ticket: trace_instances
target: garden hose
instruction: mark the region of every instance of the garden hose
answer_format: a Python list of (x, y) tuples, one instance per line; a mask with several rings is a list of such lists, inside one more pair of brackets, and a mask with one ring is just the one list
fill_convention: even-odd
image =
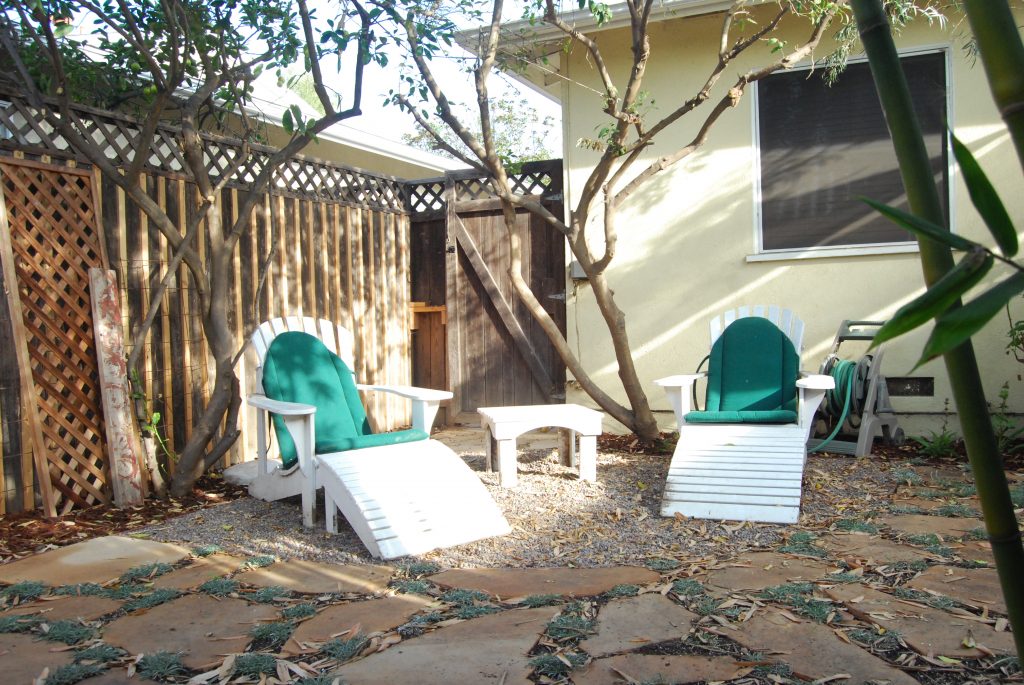
[(830, 354), (823, 365), (821, 373), (833, 377), (835, 384), (834, 389), (827, 391), (823, 404), (824, 411), (827, 415), (838, 418), (832, 433), (809, 452), (819, 452), (837, 436), (850, 415), (860, 416), (866, 392), (867, 381), (872, 359), (870, 355), (862, 357), (859, 361), (841, 360)]

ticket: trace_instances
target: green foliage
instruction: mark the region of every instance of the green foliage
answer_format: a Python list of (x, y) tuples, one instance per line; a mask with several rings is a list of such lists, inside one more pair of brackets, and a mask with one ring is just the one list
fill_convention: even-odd
[(291, 596), (291, 592), (285, 588), (278, 586), (268, 586), (248, 595), (246, 598), (259, 603), (272, 603), (277, 600)]
[(923, 478), (916, 472), (908, 468), (898, 468), (893, 470), (889, 473), (893, 478), (902, 483), (914, 486), (923, 484)]
[(120, 577), (120, 582), (125, 583), (132, 583), (140, 581), (149, 580), (173, 570), (173, 566), (160, 562), (134, 567), (124, 572)]
[(951, 431), (944, 425), (940, 431), (930, 431), (928, 436), (911, 436), (911, 439), (918, 444), (920, 453), (931, 458), (950, 458), (956, 456), (956, 449), (959, 439), (957, 435)]
[(1000, 389), (999, 400), (991, 414), (992, 422), (1000, 454), (1004, 455), (1017, 453), (1022, 449), (1021, 441), (1024, 434), (1024, 425), (1020, 425), (1008, 412), (1009, 382), (1004, 382)]
[(89, 582), (89, 583), (66, 585), (56, 587), (51, 591), (54, 595), (77, 596), (110, 596), (112, 591), (98, 584)]
[(48, 588), (45, 584), (35, 581), (23, 581), (4, 587), (0, 592), (0, 597), (10, 601), (27, 602), (38, 598), (47, 592)]
[(847, 636), (856, 642), (872, 647), (873, 649), (885, 652), (902, 647), (902, 635), (897, 631), (890, 631), (866, 629), (856, 629), (847, 632)]
[(442, 621), (445, 617), (441, 612), (433, 611), (425, 614), (420, 614), (413, 616), (410, 622), (414, 624), (430, 624)]
[(822, 558), (826, 556), (825, 550), (813, 544), (813, 541), (817, 539), (812, 533), (805, 531), (798, 531), (789, 536), (787, 544), (779, 547), (778, 551), (785, 553)]
[(611, 598), (619, 598), (635, 596), (639, 594), (639, 586), (630, 584), (620, 584), (615, 586), (606, 592), (604, 596)]
[(672, 592), (682, 597), (691, 597), (703, 594), (705, 591), (703, 586), (699, 581), (692, 579), (682, 579), (674, 582), (672, 586)]
[(337, 638), (321, 646), (321, 651), (329, 657), (340, 662), (344, 662), (358, 655), (367, 644), (367, 639), (361, 635), (357, 635), (352, 638), (345, 640)]
[(127, 653), (123, 650), (104, 643), (99, 643), (85, 649), (77, 651), (73, 657), (75, 662), (82, 662), (86, 661), (95, 662), (108, 662), (123, 658)]
[(106, 670), (106, 667), (100, 664), (90, 663), (91, 664), (72, 663), (61, 666), (48, 675), (44, 682), (47, 685), (72, 685), (88, 678), (93, 677), (102, 673)]
[(842, 519), (835, 522), (835, 528), (841, 531), (866, 533), (871, 534), (877, 534), (879, 530), (878, 526), (859, 519)]
[(942, 595), (938, 595), (904, 587), (898, 587), (893, 590), (894, 595), (897, 597), (926, 604), (934, 608), (943, 609), (950, 609), (959, 605), (956, 601), (948, 597)]
[(539, 594), (527, 596), (522, 602), (522, 605), (532, 608), (536, 608), (545, 606), (554, 605), (560, 603), (562, 599), (560, 595), (552, 594)]
[(484, 605), (463, 605), (456, 608), (454, 612), (454, 617), (462, 619), (470, 619), (501, 611), (499, 607)]
[(957, 503), (958, 504), (949, 504), (938, 507), (933, 512), (935, 515), (947, 517), (960, 517), (971, 518), (980, 516), (980, 512), (973, 508), (966, 505)]
[(455, 604), (460, 606), (471, 605), (476, 602), (489, 602), (491, 598), (490, 594), (476, 590), (456, 588), (449, 590), (442, 594), (440, 599), (445, 602)]
[(852, 583), (859, 583), (862, 579), (862, 577), (848, 572), (839, 572), (827, 575), (824, 580), (828, 582), (845, 584)]
[(413, 562), (400, 567), (400, 570), (403, 574), (411, 578), (418, 578), (422, 576), (435, 574), (441, 571), (441, 567), (435, 563), (431, 562)]
[(545, 631), (548, 636), (557, 641), (575, 640), (584, 638), (593, 632), (594, 622), (582, 616), (563, 612), (549, 623)]
[(70, 620), (61, 620), (48, 623), (42, 624), (42, 635), (45, 640), (56, 642), (61, 642), (68, 645), (75, 645), (89, 639), (93, 636), (94, 632), (92, 628), (85, 625), (78, 621)]
[(766, 588), (759, 593), (759, 597), (767, 600), (779, 602), (788, 602), (794, 597), (809, 594), (813, 591), (813, 584), (806, 582), (799, 583), (790, 583)]
[(234, 665), (234, 675), (244, 677), (257, 677), (263, 675), (271, 675), (276, 674), (276, 659), (273, 655), (264, 653), (246, 653), (237, 656)]
[(150, 593), (142, 596), (125, 603), (123, 607), (126, 611), (130, 612), (142, 609), (148, 609), (178, 598), (182, 593), (177, 590), (169, 588), (159, 588)]
[[(1017, 232), (1009, 215), (988, 178), (968, 149), (956, 136), (952, 136), (953, 151), (973, 204), (1000, 250), (1000, 255), (985, 246), (912, 214), (869, 200), (865, 201), (878, 211), (918, 237), (936, 242), (967, 253), (953, 269), (929, 287), (925, 293), (903, 307), (876, 333), (872, 346), (876, 346), (933, 320), (935, 324), (918, 362), (918, 366), (953, 349), (969, 339), (1006, 306), (1011, 299), (1024, 291), (1024, 271), (1010, 259), (1018, 253)], [(1012, 274), (962, 306), (949, 309), (988, 274), (997, 258), (1015, 268)]]
[(316, 606), (310, 603), (302, 603), (284, 608), (281, 613), (284, 618), (294, 620), (309, 617), (316, 614)]
[(939, 536), (933, 533), (929, 533), (925, 534), (915, 534), (906, 536), (905, 540), (911, 544), (923, 546), (930, 545), (936, 545), (941, 544), (942, 540)]
[(287, 641), (294, 631), (294, 625), (290, 622), (274, 622), (272, 623), (258, 624), (251, 629), (250, 634), (254, 641), (262, 645), (265, 644), (270, 648), (277, 649)]
[(225, 596), (236, 592), (240, 586), (237, 580), (225, 578), (215, 578), (207, 581), (200, 585), (198, 589), (200, 591), (215, 596)]
[(557, 654), (542, 654), (530, 660), (529, 664), (533, 667), (536, 674), (550, 678), (562, 678), (566, 676), (573, 670), (580, 667), (586, 663), (586, 659), (584, 655), (572, 652)]
[(664, 572), (674, 570), (680, 566), (680, 562), (674, 559), (660, 558), (655, 558), (646, 560), (645, 566), (650, 569), (659, 572)]
[(205, 557), (224, 551), (218, 544), (208, 544), (196, 547), (192, 549), (193, 554), (198, 557)]
[(889, 508), (890, 512), (899, 515), (914, 515), (927, 513), (920, 507), (913, 505), (891, 505)]
[(37, 615), (22, 616), (0, 615), (0, 633), (16, 633), (29, 632), (39, 625), (42, 621)]
[(266, 555), (255, 555), (247, 559), (242, 566), (243, 569), (252, 569), (265, 567), (275, 563), (276, 559), (274, 556)]
[(395, 588), (398, 592), (406, 594), (420, 594), (427, 595), (432, 587), (430, 583), (422, 580), (399, 579), (392, 582), (391, 586)]
[(137, 667), (138, 672), (142, 677), (152, 680), (160, 680), (185, 675), (188, 670), (183, 663), (179, 653), (159, 651), (154, 653), (144, 655), (139, 659)]

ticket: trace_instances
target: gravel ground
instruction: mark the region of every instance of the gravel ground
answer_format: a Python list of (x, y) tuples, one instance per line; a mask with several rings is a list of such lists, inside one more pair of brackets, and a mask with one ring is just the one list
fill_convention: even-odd
[[(458, 430), (439, 434), (479, 475), (513, 527), (512, 534), (433, 552), (421, 557), (447, 568), (469, 567), (594, 566), (641, 564), (650, 559), (670, 558), (697, 564), (713, 556), (719, 559), (744, 550), (773, 547), (795, 529), (791, 526), (660, 518), (659, 506), (670, 457), (600, 450), (598, 456), (598, 482), (579, 481), (574, 470), (559, 464), (554, 435), (535, 434), (520, 444), (518, 487), (499, 488), (496, 473), (485, 472), (481, 437), (478, 431)], [(193, 546), (215, 544), (229, 552), (245, 555), (266, 554), (282, 557), (343, 563), (371, 563), (373, 559), (341, 518), (339, 535), (327, 535), (320, 521), (318, 529), (303, 530), (297, 498), (270, 503), (244, 498), (189, 514), (137, 531), (157, 540), (182, 543)], [(895, 485), (884, 463), (848, 457), (812, 456), (805, 470), (803, 510), (800, 527), (821, 528), (847, 510), (860, 511), (891, 493)]]

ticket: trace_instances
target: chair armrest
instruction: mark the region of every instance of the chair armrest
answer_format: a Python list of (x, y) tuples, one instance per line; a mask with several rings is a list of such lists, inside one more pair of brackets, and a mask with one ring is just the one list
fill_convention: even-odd
[(267, 397), (264, 395), (260, 394), (258, 395), (252, 395), (247, 398), (247, 403), (251, 406), (282, 416), (302, 416), (315, 414), (317, 408), (312, 405), (274, 400)]
[(835, 385), (834, 377), (826, 375), (814, 374), (812, 375), (807, 375), (797, 380), (796, 384), (798, 388), (814, 390), (827, 390), (834, 389)]
[(453, 393), (449, 391), (421, 388), (410, 386), (371, 385), (357, 384), (357, 389), (367, 391), (383, 391), (412, 400), (412, 425), (414, 429), (430, 434), (441, 401), (453, 398)]
[(436, 401), (441, 401), (453, 398), (453, 392), (447, 391), (410, 386), (378, 385), (357, 384), (357, 389), (367, 391), (383, 391), (413, 400)]
[(706, 373), (684, 374), (666, 377), (653, 381), (663, 388), (675, 415), (677, 426), (680, 430), (684, 424), (684, 416), (691, 410), (691, 389), (696, 381), (705, 377)]

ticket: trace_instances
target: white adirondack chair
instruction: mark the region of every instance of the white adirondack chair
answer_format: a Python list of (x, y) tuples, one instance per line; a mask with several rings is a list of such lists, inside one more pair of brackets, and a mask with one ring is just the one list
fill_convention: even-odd
[[(827, 390), (835, 386), (830, 376), (800, 374), (795, 384), (795, 410), (769, 411), (762, 408), (740, 411), (717, 411), (704, 416), (691, 412), (691, 395), (694, 384), (708, 373), (674, 375), (655, 381), (667, 394), (679, 427), (679, 439), (671, 462), (662, 504), (662, 516), (673, 516), (678, 513), (688, 517), (785, 523), (798, 521), (806, 446), (815, 413)], [(789, 310), (774, 306), (732, 309), (712, 320), (710, 328), (712, 350), (729, 326), (739, 320), (754, 317), (768, 320), (789, 340), (798, 366), (804, 329), (804, 323)], [(748, 416), (766, 422), (742, 423)], [(734, 335), (751, 324), (744, 324)], [(754, 328), (767, 328), (758, 323)], [(720, 418), (728, 422), (713, 422)]]
[[(443, 444), (428, 438), (440, 401), (451, 397), (451, 392), (403, 386), (355, 385), (358, 390), (391, 392), (412, 401), (413, 431), (425, 433), (425, 439), (325, 453), (316, 452), (315, 406), (272, 399), (263, 394), (264, 368), (273, 342), (284, 333), (304, 333), (321, 341), (329, 354), (339, 357), (349, 369), (352, 364), (352, 336), (346, 329), (329, 321), (287, 316), (262, 323), (251, 339), (260, 364), (257, 374), (257, 391), (247, 399), (257, 410), (257, 460), (230, 467), (224, 475), (230, 481), (248, 485), (251, 496), (270, 501), (302, 494), (303, 525), (313, 527), (316, 489), (324, 488), (327, 530), (336, 533), (336, 512), (340, 509), (373, 557), (388, 559), (511, 532), (507, 522), (481, 482), (461, 459)], [(294, 446), (296, 463), (288, 467), (267, 455), (267, 414), (280, 417)]]

